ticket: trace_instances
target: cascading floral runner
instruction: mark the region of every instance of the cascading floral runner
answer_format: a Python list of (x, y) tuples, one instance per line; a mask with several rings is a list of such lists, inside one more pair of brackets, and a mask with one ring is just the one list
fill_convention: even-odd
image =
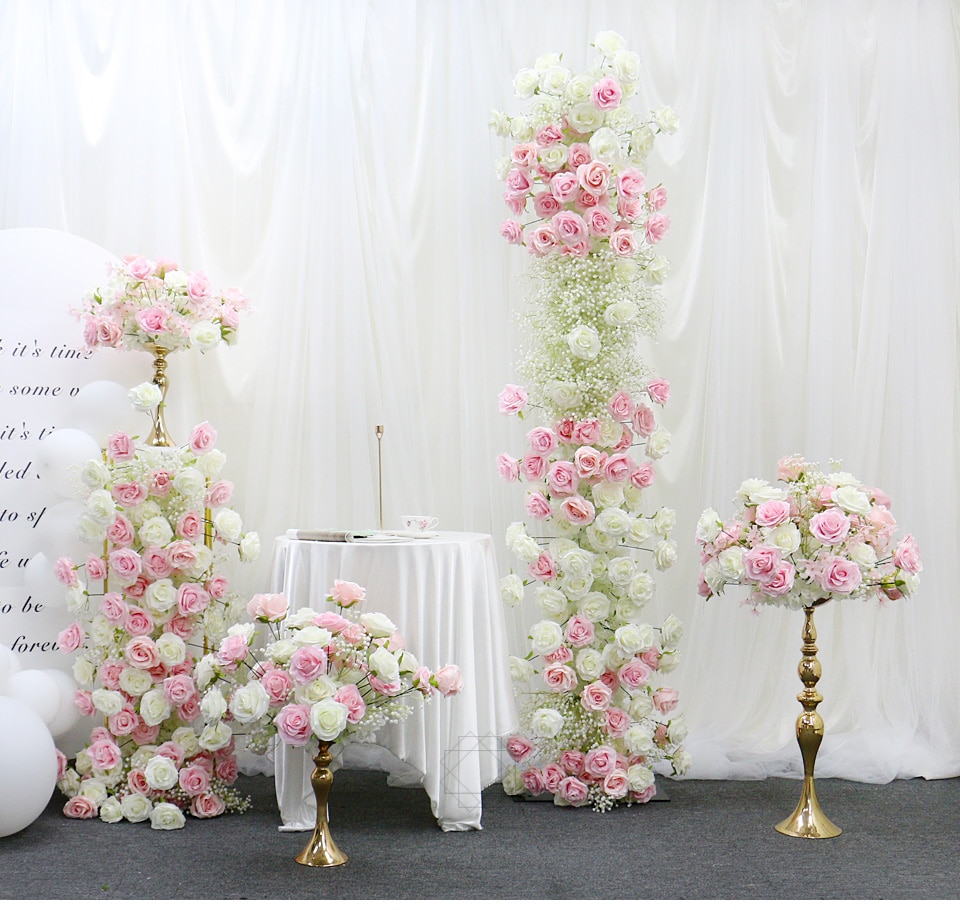
[(514, 763), (506, 772), (503, 785), (509, 794), (552, 795), (555, 803), (606, 810), (617, 804), (644, 803), (655, 795), (654, 765), (667, 760), (677, 774), (688, 770), (689, 757), (680, 744), (687, 734), (676, 691), (658, 680), (677, 665), (681, 625), (673, 615), (653, 624), (644, 617), (656, 591), (653, 572), (666, 570), (675, 562), (674, 511), (648, 505), (658, 460), (669, 451), (670, 437), (653, 411), (669, 399), (669, 383), (652, 372), (637, 351), (641, 336), (655, 337), (662, 323), (661, 284), (668, 264), (654, 249), (669, 228), (664, 187), (647, 185), (646, 159), (658, 134), (675, 132), (677, 117), (668, 107), (641, 118), (625, 102), (638, 91), (639, 59), (615, 32), (602, 32), (593, 43), (601, 61), (586, 74), (572, 74), (555, 54), (545, 55), (514, 79), (516, 94), (531, 103), (524, 115), (491, 114), (492, 128), (514, 142), (511, 154), (498, 164), (511, 217), (501, 225), (501, 236), (531, 253), (529, 306), (524, 314), (526, 346), (518, 368), (524, 385), (507, 385), (500, 396), (500, 412), (509, 415), (537, 414), (525, 454), (499, 456), (498, 471), (507, 482), (524, 482), (527, 521), (512, 523), (506, 532), (509, 549), (526, 567), (527, 580), (512, 572), (501, 582), (505, 603), (519, 606), (529, 588), (543, 618), (529, 629), (530, 653), (512, 660), (522, 728), (506, 744)]

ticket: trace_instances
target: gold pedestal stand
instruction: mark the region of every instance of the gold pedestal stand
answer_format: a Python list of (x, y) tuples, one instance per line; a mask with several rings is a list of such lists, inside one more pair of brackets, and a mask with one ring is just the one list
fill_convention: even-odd
[(295, 859), (299, 864), (316, 867), (325, 867), (338, 866), (347, 862), (348, 858), (336, 845), (329, 829), (328, 795), (333, 782), (333, 772), (328, 768), (333, 758), (328, 751), (331, 743), (320, 741), (317, 755), (313, 759), (315, 768), (311, 775), (311, 782), (316, 798), (317, 821), (310, 842)]
[(823, 697), (815, 688), (821, 677), (821, 664), (817, 658), (816, 631), (814, 620), (814, 608), (828, 601), (821, 600), (804, 608), (805, 618), (802, 635), (803, 643), (801, 650), (803, 655), (798, 667), (798, 673), (805, 689), (796, 697), (805, 710), (797, 718), (796, 727), (797, 738), (802, 757), (804, 774), (802, 793), (797, 807), (789, 817), (775, 827), (780, 833), (795, 837), (824, 839), (839, 836), (843, 831), (828, 819), (819, 804), (814, 786), (814, 769), (816, 757), (824, 734), (824, 723), (816, 710)]
[(169, 385), (166, 373), (166, 356), (170, 350), (154, 345), (145, 345), (146, 349), (154, 355), (154, 375), (151, 382), (160, 389), (161, 399), (153, 415), (153, 426), (146, 443), (148, 445), (162, 447), (173, 447), (175, 444), (171, 438), (165, 423), (165, 399)]

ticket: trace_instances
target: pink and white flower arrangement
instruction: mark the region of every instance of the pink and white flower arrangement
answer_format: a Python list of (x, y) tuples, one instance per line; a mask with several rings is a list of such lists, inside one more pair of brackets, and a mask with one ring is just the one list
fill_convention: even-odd
[(86, 495), (79, 523), (79, 537), (96, 548), (79, 566), (66, 556), (56, 562), (57, 577), (66, 587), (67, 608), (77, 617), (58, 637), (59, 649), (75, 654), (76, 702), (81, 714), (101, 718), (88, 743), (68, 765), (65, 759), (58, 787), (69, 798), (64, 810), (69, 817), (138, 821), (149, 819), (154, 827), (182, 827), (185, 813), (203, 818), (243, 809), (247, 803), (230, 789), (238, 773), (231, 738), (222, 731), (201, 732), (200, 697), (194, 653), (201, 653), (204, 642), (218, 642), (243, 604), (231, 591), (224, 564), (228, 552), (236, 548), (242, 561), (252, 561), (260, 553), (257, 533), (243, 531), (241, 516), (230, 506), (232, 483), (220, 477), (225, 458), (214, 446), (215, 431), (205, 422), (194, 429), (189, 444), (181, 448), (140, 446), (122, 432), (109, 437), (103, 459), (89, 462), (79, 471)]
[(216, 290), (202, 272), (184, 272), (175, 262), (135, 255), (109, 265), (107, 283), (87, 293), (74, 312), (82, 320), (84, 341), (89, 348), (102, 346), (126, 349), (144, 349), (152, 345), (170, 351), (188, 348), (209, 351), (223, 342), (229, 345), (236, 342), (240, 314), (249, 306), (246, 299), (238, 289)]
[(530, 112), (514, 117), (494, 112), (490, 122), (499, 134), (513, 139), (512, 153), (499, 166), (512, 216), (502, 227), (503, 237), (531, 252), (525, 351), (519, 367), (524, 384), (508, 384), (499, 397), (500, 412), (521, 419), (537, 411), (538, 425), (527, 431), (524, 452), (500, 454), (496, 470), (506, 482), (523, 484), (526, 519), (507, 528), (507, 544), (528, 578), (511, 573), (501, 583), (505, 603), (517, 606), (530, 589), (543, 617), (529, 630), (530, 652), (514, 659), (514, 678), (520, 700), (521, 731), (507, 742), (514, 761), (503, 779), (508, 794), (552, 795), (556, 803), (606, 810), (617, 804), (645, 802), (655, 794), (654, 765), (663, 761), (682, 774), (690, 762), (681, 744), (687, 733), (675, 691), (659, 682), (678, 663), (681, 626), (673, 615), (654, 623), (644, 617), (655, 596), (654, 572), (668, 570), (677, 559), (674, 510), (650, 503), (657, 461), (669, 451), (670, 436), (655, 412), (669, 400), (669, 381), (652, 373), (637, 354), (640, 335), (656, 336), (663, 310), (658, 288), (668, 264), (654, 249), (667, 231), (666, 190), (646, 179), (646, 160), (657, 134), (675, 131), (677, 118), (667, 108), (642, 119), (627, 106), (638, 87), (639, 60), (615, 32), (601, 32), (594, 44), (602, 59), (585, 74), (572, 74), (555, 54), (546, 55), (514, 80), (518, 96), (530, 101)]
[(456, 695), (463, 686), (460, 668), (448, 664), (433, 671), (423, 665), (407, 647), (393, 622), (382, 613), (363, 611), (366, 591), (355, 583), (337, 579), (327, 599), (336, 609), (319, 613), (306, 607), (291, 613), (286, 598), (280, 594), (260, 594), (251, 599), (247, 608), (250, 621), (232, 626), (218, 648), (204, 656), (197, 667), (201, 714), (207, 726), (205, 733), (234, 725), (236, 733), (248, 734), (250, 751), (264, 752), (275, 736), (292, 747), (318, 742), (343, 742), (350, 738), (367, 738), (387, 723), (400, 722), (410, 714), (416, 704), (438, 692), (446, 697)]
[(732, 520), (725, 523), (713, 508), (705, 510), (699, 519), (696, 538), (701, 548), (700, 594), (708, 599), (723, 592), (727, 585), (742, 585), (751, 588), (748, 604), (768, 603), (799, 609), (834, 599), (900, 599), (916, 592), (922, 565), (918, 544), (910, 533), (897, 540), (898, 525), (890, 509), (891, 499), (879, 489), (864, 484), (835, 464), (829, 474), (795, 454), (779, 460), (777, 478), (782, 487), (757, 478), (744, 481), (736, 495), (737, 512)]

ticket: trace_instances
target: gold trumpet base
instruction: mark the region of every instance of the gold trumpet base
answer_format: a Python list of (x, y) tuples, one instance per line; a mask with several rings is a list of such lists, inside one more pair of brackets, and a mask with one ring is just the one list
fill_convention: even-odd
[(811, 781), (804, 784), (804, 789), (797, 807), (789, 817), (774, 827), (777, 831), (785, 835), (794, 837), (816, 839), (826, 839), (838, 836), (842, 833), (842, 829), (838, 827), (829, 820), (821, 808)]
[(314, 867), (332, 867), (342, 865), (348, 861), (348, 857), (335, 844), (329, 830), (316, 830), (307, 846), (296, 858), (296, 862), (302, 865)]

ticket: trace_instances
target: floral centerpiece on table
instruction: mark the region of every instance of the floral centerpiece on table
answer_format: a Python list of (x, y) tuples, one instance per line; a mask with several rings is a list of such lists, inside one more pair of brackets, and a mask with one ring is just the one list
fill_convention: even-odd
[(510, 525), (506, 542), (529, 578), (510, 573), (501, 584), (506, 604), (519, 605), (529, 585), (543, 618), (530, 629), (530, 652), (513, 660), (523, 729), (506, 744), (515, 762), (503, 779), (508, 794), (550, 795), (561, 805), (590, 805), (599, 810), (651, 799), (655, 792), (653, 765), (666, 759), (681, 774), (690, 760), (680, 744), (687, 733), (676, 691), (659, 683), (657, 676), (676, 667), (681, 627), (675, 616), (652, 624), (643, 617), (655, 594), (655, 578), (636, 558), (642, 554), (661, 572), (676, 562), (675, 511), (649, 503), (658, 460), (669, 451), (670, 438), (653, 409), (667, 403), (671, 386), (644, 363), (637, 349), (641, 336), (655, 337), (663, 319), (660, 290), (668, 262), (654, 250), (669, 228), (664, 187), (647, 183), (646, 162), (657, 134), (676, 130), (676, 116), (667, 107), (644, 118), (626, 103), (638, 89), (639, 59), (615, 32), (601, 32), (593, 43), (601, 58), (591, 71), (574, 75), (556, 54), (546, 55), (515, 78), (516, 94), (530, 102), (530, 112), (514, 117), (495, 111), (490, 122), (499, 134), (513, 139), (512, 153), (498, 165), (511, 217), (501, 224), (501, 235), (531, 253), (525, 348), (519, 367), (524, 385), (507, 384), (500, 396), (500, 413), (521, 417), (537, 410), (539, 424), (528, 431), (526, 452), (499, 456), (498, 472), (508, 482), (523, 482), (527, 520)]
[(236, 342), (240, 313), (249, 306), (246, 299), (238, 289), (216, 290), (202, 272), (185, 273), (175, 262), (163, 259), (151, 260), (141, 255), (127, 257), (109, 266), (107, 283), (87, 293), (75, 313), (82, 320), (84, 340), (88, 347), (102, 346), (127, 349), (148, 349), (154, 347), (170, 351), (191, 348), (208, 351), (222, 343), (232, 344)]
[(185, 812), (203, 818), (245, 808), (245, 801), (231, 790), (238, 771), (231, 737), (201, 732), (200, 694), (195, 677), (195, 659), (206, 643), (217, 642), (242, 608), (222, 568), (229, 549), (236, 548), (242, 561), (255, 560), (260, 550), (258, 534), (244, 531), (241, 516), (230, 506), (233, 484), (221, 476), (226, 457), (215, 447), (216, 433), (206, 422), (196, 427), (184, 448), (138, 446), (123, 432), (109, 437), (103, 461), (93, 460), (82, 466), (79, 476), (86, 490), (78, 535), (96, 548), (79, 567), (66, 556), (55, 564), (59, 579), (66, 587), (68, 609), (78, 617), (57, 637), (60, 650), (75, 653), (76, 703), (83, 715), (103, 718), (88, 744), (69, 764), (64, 757), (58, 786), (68, 798), (64, 811), (69, 817), (137, 821), (149, 819), (155, 828), (182, 828)]
[(414, 705), (438, 691), (447, 697), (457, 694), (463, 687), (459, 668), (450, 664), (433, 671), (422, 665), (404, 643), (394, 623), (382, 613), (362, 611), (366, 590), (350, 581), (336, 580), (327, 599), (337, 608), (323, 613), (305, 607), (291, 613), (286, 598), (280, 594), (258, 594), (248, 603), (250, 622), (232, 626), (216, 651), (206, 654), (198, 664), (197, 678), (202, 696), (200, 711), (206, 725), (204, 735), (220, 738), (239, 731), (248, 734), (250, 751), (264, 752), (275, 735), (288, 745), (305, 746), (314, 740), (325, 743), (343, 742), (347, 739), (369, 740), (384, 724), (400, 722), (412, 712)]
[(777, 475), (780, 487), (760, 479), (745, 480), (736, 495), (737, 512), (726, 524), (712, 507), (704, 511), (699, 520), (696, 537), (702, 551), (699, 593), (707, 599), (722, 593), (728, 584), (751, 587), (748, 604), (775, 604), (798, 610), (833, 599), (866, 599), (875, 596), (895, 601), (915, 592), (922, 563), (916, 540), (909, 533), (896, 542), (897, 523), (890, 509), (891, 499), (879, 489), (863, 484), (835, 463), (828, 474), (798, 454), (780, 459)]

